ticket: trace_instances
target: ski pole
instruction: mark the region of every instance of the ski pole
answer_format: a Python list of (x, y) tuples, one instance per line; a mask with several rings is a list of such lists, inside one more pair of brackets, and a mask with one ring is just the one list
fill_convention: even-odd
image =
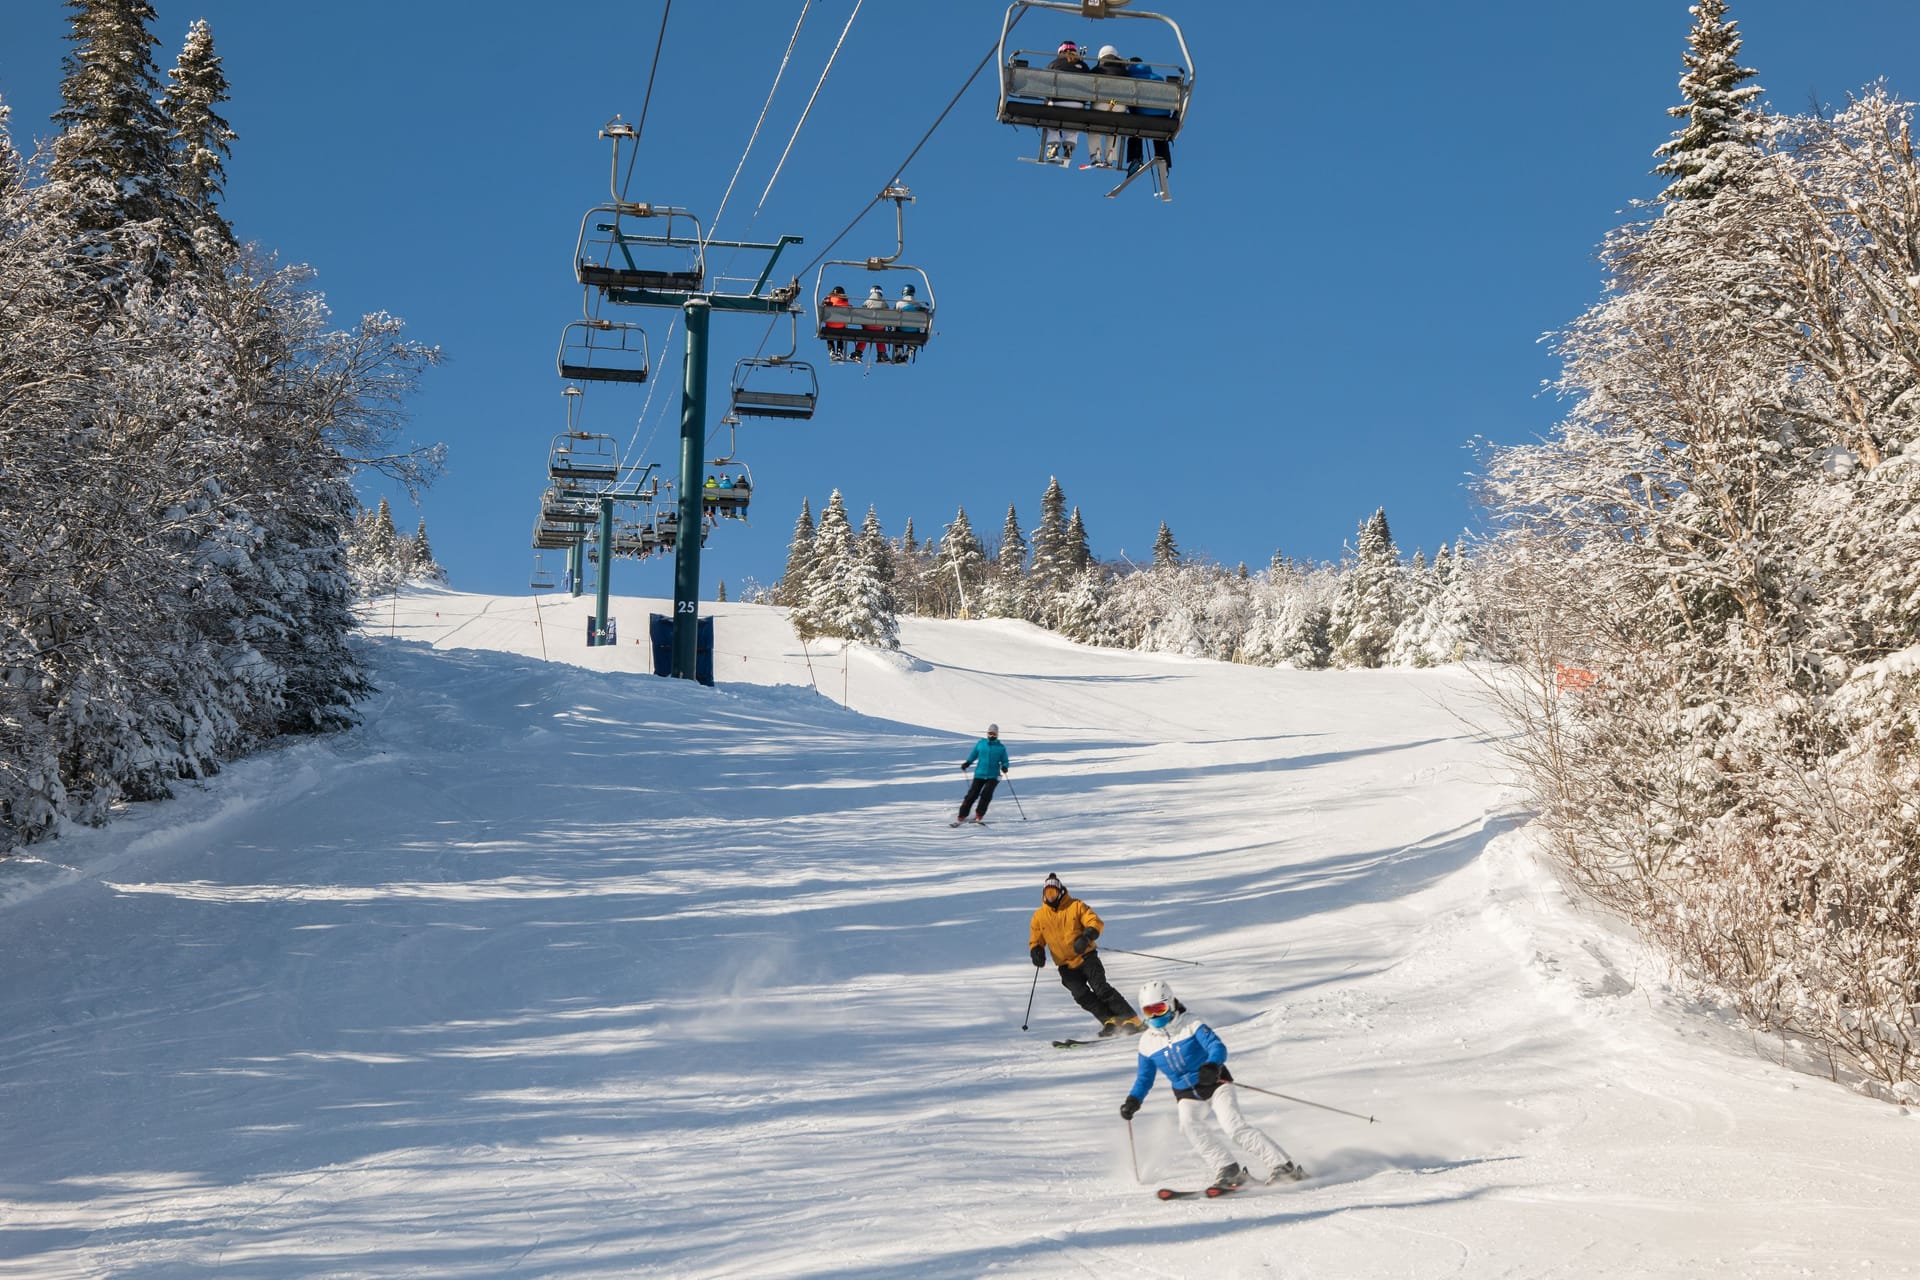
[(1364, 1115), (1270, 1090), (1245, 1084), (1237, 1080), (1224, 1082), (1235, 1086), (1300, 1104), (1326, 1110), (1358, 1119), (1362, 1119), (1370, 1123), (1377, 1123), (1376, 1117)]
[(1021, 804), (1011, 782), (1010, 776), (1003, 776), (1003, 781), (1006, 782), (1010, 795), (1016, 804), (1016, 808), (1022, 818), (1023, 822), (1028, 820)]
[(1121, 954), (1129, 954), (1149, 958), (1198, 967), (1203, 967), (1203, 962), (1182, 959), (1108, 946), (1102, 942), (1101, 949)]
[(1037, 987), (1037, 982), (1040, 970), (1040, 966), (1035, 966), (1033, 982), (1030, 992), (1029, 1003), (1026, 1014), (1023, 1018), (1021, 1030), (1025, 1031), (1029, 1029), (1028, 1025)]
[(1140, 1183), (1141, 1179), (1139, 1174), (1131, 1118), (1126, 1120), (1129, 1143), (1129, 1151), (1133, 1169), (1133, 1173), (1136, 1183)]

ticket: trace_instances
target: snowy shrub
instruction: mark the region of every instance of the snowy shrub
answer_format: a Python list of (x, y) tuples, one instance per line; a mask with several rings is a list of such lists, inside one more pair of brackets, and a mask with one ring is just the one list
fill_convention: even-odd
[(1876, 89), (1831, 119), (1771, 119), (1752, 147), (1719, 155), (1717, 195), (1680, 201), (1608, 240), (1609, 295), (1561, 335), (1562, 389), (1575, 403), (1551, 440), (1494, 453), (1485, 483), (1504, 524), (1480, 591), (1519, 673), (1506, 707), (1522, 731), (1512, 750), (1530, 778), (1555, 850), (1577, 881), (1663, 942), (1682, 968), (1763, 1025), (1820, 1045), (1888, 1088), (1913, 1086), (1920, 968), (1911, 652), (1920, 612), (1920, 190), (1908, 108)]

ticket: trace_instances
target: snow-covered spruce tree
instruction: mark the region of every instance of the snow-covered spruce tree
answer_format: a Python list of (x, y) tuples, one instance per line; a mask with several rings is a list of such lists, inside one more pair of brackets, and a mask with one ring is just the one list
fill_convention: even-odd
[(1055, 625), (1057, 598), (1069, 589), (1079, 569), (1071, 561), (1067, 538), (1066, 511), (1064, 493), (1057, 477), (1051, 477), (1042, 498), (1040, 521), (1031, 534), (1028, 590), (1035, 620), (1045, 625)]
[(895, 594), (897, 571), (893, 546), (886, 537), (875, 506), (871, 503), (861, 525), (857, 546), (858, 554), (864, 559), (878, 582), (886, 589), (889, 599), (888, 612), (898, 612), (898, 604)]
[(361, 595), (370, 596), (390, 591), (411, 577), (413, 553), (396, 529), (388, 499), (383, 494), (373, 512), (363, 512), (357, 520), (349, 546), (349, 561)]
[(210, 235), (230, 248), (235, 244), (231, 226), (216, 208), (225, 187), (224, 158), (230, 155), (236, 135), (219, 111), (219, 105), (228, 100), (228, 85), (206, 21), (202, 18), (192, 24), (178, 62), (170, 72), (162, 108), (171, 130), (174, 190), (191, 215), (190, 236)]
[[(814, 547), (816, 529), (808, 498), (803, 497), (802, 507), (789, 542), (788, 555), (782, 579), (776, 589), (777, 603), (798, 607), (805, 601), (815, 553)], [(808, 638), (804, 631), (801, 638)]]
[(1174, 537), (1167, 523), (1163, 520), (1159, 527), (1152, 550), (1152, 566), (1157, 569), (1167, 569), (1177, 567), (1181, 562), (1181, 557)]
[(887, 648), (898, 648), (897, 623), (890, 595), (873, 560), (862, 552), (851, 527), (841, 493), (835, 489), (821, 515), (814, 539), (814, 559), (805, 603), (792, 611), (795, 628), (803, 637), (825, 636)]
[(1610, 294), (1561, 337), (1571, 411), (1550, 441), (1494, 454), (1487, 485), (1505, 524), (1485, 587), (1527, 675), (1510, 708), (1524, 731), (1514, 750), (1530, 776), (1552, 846), (1578, 882), (1637, 922), (1691, 976), (1730, 999), (1758, 1025), (1802, 1037), (1898, 1092), (1920, 1097), (1920, 821), (1912, 804), (1913, 728), (1920, 715), (1914, 639), (1920, 627), (1920, 271), (1920, 170), (1912, 146), (1912, 108), (1874, 89), (1832, 119), (1769, 119), (1754, 150), (1729, 154), (1728, 179), (1711, 198), (1669, 204), (1663, 216), (1609, 240)]
[(1333, 665), (1344, 667), (1376, 668), (1386, 662), (1389, 644), (1404, 615), (1404, 571), (1383, 509), (1379, 509), (1362, 525), (1357, 536), (1355, 560), (1345, 574), (1341, 591), (1333, 606), (1329, 626)]
[(982, 611), (986, 616), (1005, 618), (1024, 618), (1028, 616), (1029, 605), (1026, 566), (1028, 548), (1014, 505), (1010, 503), (1003, 527), (1000, 546), (982, 592)]
[(120, 293), (137, 275), (164, 281), (173, 268), (173, 258), (187, 246), (190, 219), (175, 187), (171, 130), (162, 106), (151, 28), (155, 15), (149, 0), (65, 0), (71, 14), (73, 51), (64, 59), (60, 108), (53, 117), (62, 127), (53, 144), (47, 206), (74, 230), (72, 252), (109, 293)]
[(1668, 109), (1668, 115), (1686, 121), (1685, 126), (1654, 152), (1659, 159), (1653, 173), (1674, 179), (1658, 198), (1663, 202), (1711, 198), (1728, 179), (1732, 152), (1752, 150), (1761, 128), (1752, 103), (1764, 92), (1759, 85), (1745, 83), (1757, 73), (1737, 63), (1742, 41), (1734, 21), (1728, 18), (1726, 0), (1700, 0), (1688, 10), (1694, 19), (1679, 85), (1683, 102)]
[(447, 571), (438, 563), (428, 538), (425, 518), (421, 517), (411, 541), (409, 579), (444, 585), (447, 581)]
[(966, 616), (977, 607), (987, 573), (987, 559), (962, 506), (954, 519), (943, 531), (935, 561), (938, 572), (931, 580), (935, 588), (940, 617)]
[(1064, 544), (1064, 561), (1077, 574), (1093, 567), (1095, 563), (1079, 507), (1075, 506), (1071, 511)]
[(1387, 665), (1422, 667), (1436, 666), (1482, 655), (1475, 633), (1477, 629), (1471, 567), (1463, 552), (1458, 555), (1446, 544), (1442, 544), (1430, 569), (1421, 564), (1418, 555), (1408, 574), (1409, 586), (1408, 611), (1389, 644)]

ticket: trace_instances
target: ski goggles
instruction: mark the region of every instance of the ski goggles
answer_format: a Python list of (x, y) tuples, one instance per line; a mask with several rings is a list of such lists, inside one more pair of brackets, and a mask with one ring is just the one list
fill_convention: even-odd
[(1141, 1012), (1144, 1017), (1153, 1018), (1163, 1016), (1169, 1012), (1171, 1006), (1166, 1002), (1159, 1002), (1143, 1006)]

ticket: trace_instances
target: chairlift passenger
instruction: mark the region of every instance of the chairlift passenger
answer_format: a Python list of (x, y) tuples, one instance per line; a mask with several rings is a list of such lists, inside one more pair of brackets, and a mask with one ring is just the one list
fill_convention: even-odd
[[(910, 283), (903, 285), (901, 296), (893, 305), (894, 310), (922, 312), (926, 309), (916, 296), (915, 286)], [(893, 363), (911, 363), (917, 354), (917, 349), (911, 346), (896, 345), (893, 356)]]
[[(1127, 170), (1130, 175), (1137, 172), (1144, 165), (1143, 141), (1138, 135), (1130, 135), (1127, 140)], [(1162, 82), (1166, 78), (1138, 57), (1128, 58), (1128, 74), (1134, 78)], [(1171, 168), (1171, 139), (1153, 138), (1152, 143), (1154, 159), (1163, 162), (1169, 173)], [(1141, 116), (1170, 117), (1172, 113), (1166, 110), (1137, 107), (1132, 112)]]
[[(1042, 130), (1044, 146), (1043, 157), (1045, 161), (1068, 165), (1072, 160), (1080, 135), (1079, 131), (1069, 131), (1050, 127)], [(1071, 71), (1084, 73), (1091, 70), (1082, 57), (1080, 47), (1069, 39), (1059, 45), (1055, 59), (1047, 66), (1050, 71)], [(1084, 107), (1086, 102), (1055, 99), (1047, 99), (1048, 105)]]
[[(850, 301), (843, 287), (836, 284), (831, 290), (824, 301), (824, 305), (832, 307), (851, 307)], [(828, 339), (829, 357), (832, 362), (843, 362), (847, 359), (846, 343), (845, 339), (833, 339)], [(828, 329), (846, 330), (847, 326), (844, 322), (828, 321), (823, 326)]]
[[(862, 308), (873, 311), (883, 311), (891, 309), (880, 285), (872, 285), (868, 296), (861, 303)], [(887, 344), (879, 342), (875, 342), (876, 359), (883, 363), (890, 361)], [(867, 342), (863, 339), (855, 343), (853, 357), (856, 362), (864, 361)], [(864, 325), (859, 327), (864, 331), (885, 331), (885, 327), (878, 325)]]
[[(1118, 168), (1120, 156), (1120, 135), (1116, 133), (1089, 133), (1090, 167), (1101, 168)], [(1114, 45), (1101, 46), (1092, 72), (1097, 75), (1126, 77), (1130, 75), (1129, 66)], [(1126, 105), (1111, 99), (1106, 99), (1093, 104), (1096, 111), (1125, 113), (1128, 109)]]

